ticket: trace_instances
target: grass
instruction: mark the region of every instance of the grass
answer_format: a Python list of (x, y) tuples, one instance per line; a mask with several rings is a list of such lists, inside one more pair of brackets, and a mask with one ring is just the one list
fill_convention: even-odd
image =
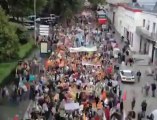
[(2, 83), (5, 78), (9, 75), (16, 66), (17, 64), (17, 62), (14, 62), (10, 63), (1, 63), (0, 66), (0, 85)]
[(24, 58), (28, 52), (32, 49), (32, 48), (34, 44), (32, 39), (31, 41), (26, 44), (23, 45), (19, 47), (19, 53), (18, 51), (19, 58)]
[[(4, 84), (3, 83), (6, 77), (7, 78), (15, 68), (17, 64), (18, 61), (14, 62), (16, 61), (12, 62), (6, 63), (0, 63), (0, 84)], [(33, 41), (28, 42), (27, 44), (20, 46), (18, 54), (20, 59), (21, 59), (28, 55), (28, 51), (29, 53), (32, 49), (34, 44)]]

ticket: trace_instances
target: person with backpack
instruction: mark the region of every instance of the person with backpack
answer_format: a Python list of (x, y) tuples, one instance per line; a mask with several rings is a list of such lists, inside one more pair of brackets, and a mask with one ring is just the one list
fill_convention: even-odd
[(151, 84), (152, 92), (152, 97), (156, 97), (155, 96), (156, 84), (154, 83)]
[(146, 100), (144, 100), (141, 105), (142, 113), (143, 117), (145, 117), (145, 114), (147, 109), (147, 105)]

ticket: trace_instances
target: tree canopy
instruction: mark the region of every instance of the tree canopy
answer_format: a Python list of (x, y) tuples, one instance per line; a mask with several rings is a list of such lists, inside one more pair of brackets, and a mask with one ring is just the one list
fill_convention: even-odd
[[(0, 5), (1, 3), (2, 8), (6, 10), (6, 11), (10, 16), (17, 17), (23, 17), (31, 15), (35, 14), (34, 13), (34, 0), (1, 0)], [(36, 0), (36, 10), (38, 15), (42, 10), (46, 4), (47, 2), (47, 0)]]
[(1, 22), (0, 29), (0, 61), (3, 61), (1, 60), (5, 61), (15, 57), (17, 55), (18, 47), (18, 38), (15, 32), (16, 32), (16, 30), (15, 26), (11, 25), (8, 21), (8, 17), (5, 14), (5, 13), (1, 7), (0, 9), (0, 24)]
[(45, 11), (52, 13), (54, 13), (64, 18), (71, 18), (73, 14), (77, 13), (83, 6), (84, 0), (48, 0), (47, 5), (45, 9)]
[[(71, 18), (72, 15), (80, 10), (83, 6), (85, 0), (36, 0), (36, 8), (37, 14), (40, 14), (41, 12), (55, 14), (59, 15), (64, 18)], [(9, 16), (18, 17), (16, 18), (23, 17), (24, 17), (35, 14), (34, 13), (34, 0), (1, 0), (0, 3), (2, 7), (6, 12)]]
[(95, 8), (98, 4), (102, 4), (105, 3), (105, 0), (88, 0)]

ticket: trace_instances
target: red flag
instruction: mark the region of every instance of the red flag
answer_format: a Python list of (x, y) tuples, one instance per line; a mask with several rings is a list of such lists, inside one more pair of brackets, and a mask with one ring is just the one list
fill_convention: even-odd
[(13, 119), (14, 120), (19, 120), (19, 116), (17, 115), (15, 115)]
[(122, 98), (124, 102), (127, 98), (127, 91), (125, 90), (122, 97)]

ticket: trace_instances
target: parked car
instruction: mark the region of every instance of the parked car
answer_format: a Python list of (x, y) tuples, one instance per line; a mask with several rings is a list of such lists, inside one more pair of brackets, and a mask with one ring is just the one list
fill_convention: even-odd
[(134, 74), (132, 70), (120, 70), (120, 77), (122, 82), (130, 82), (134, 83), (135, 82), (135, 78)]

